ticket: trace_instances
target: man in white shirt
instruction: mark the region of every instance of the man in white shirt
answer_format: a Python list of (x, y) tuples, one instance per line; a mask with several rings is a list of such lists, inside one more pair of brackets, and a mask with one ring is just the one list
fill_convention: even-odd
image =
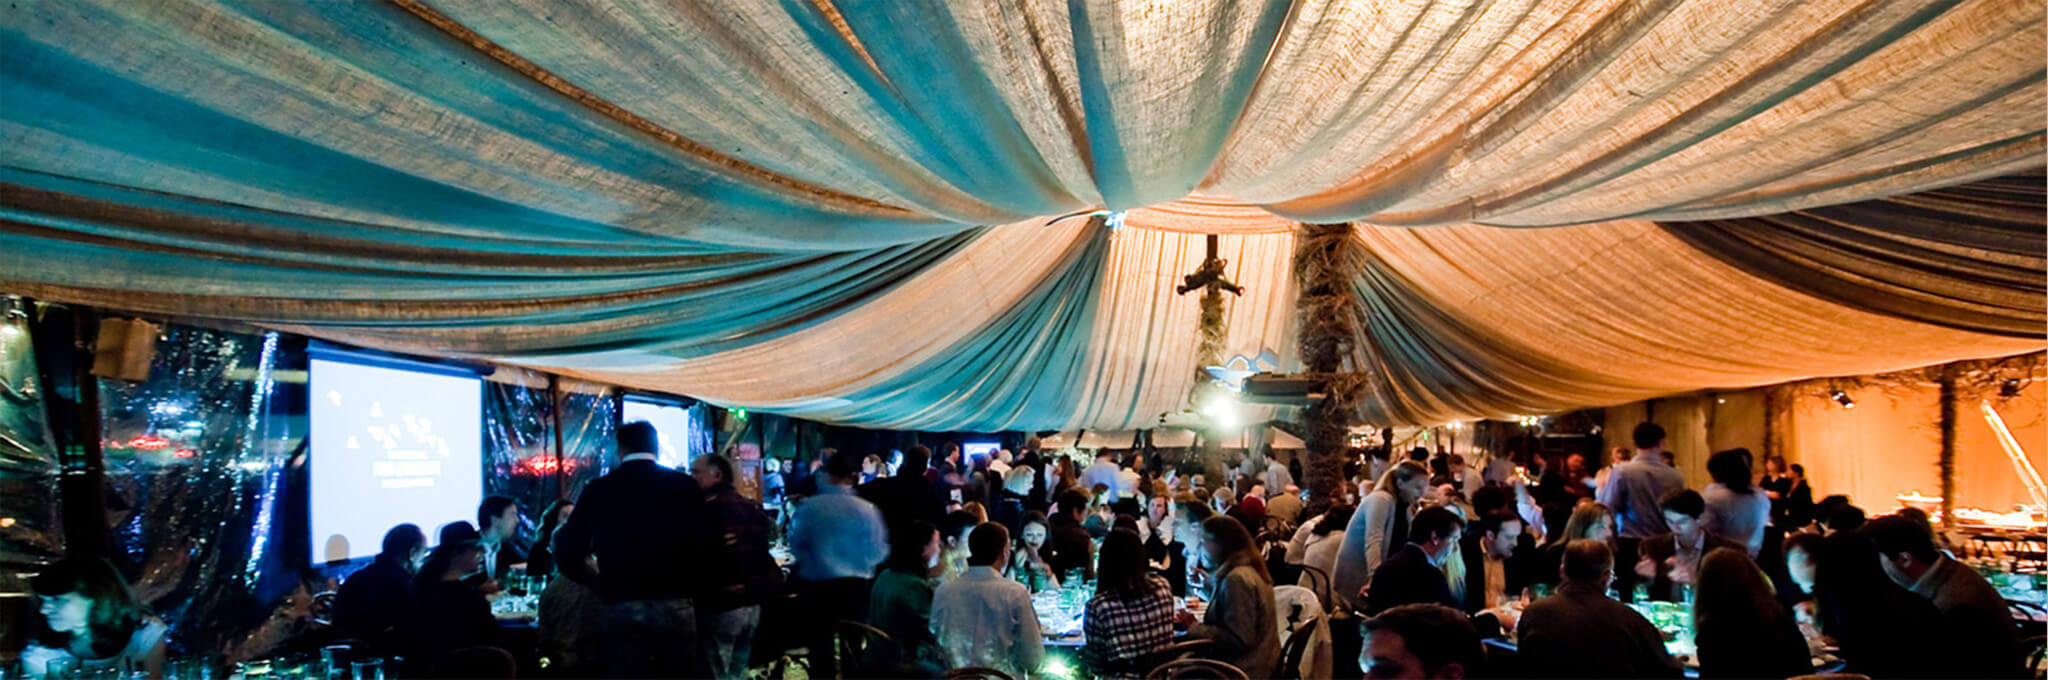
[(1110, 453), (1103, 451), (1097, 453), (1092, 464), (1081, 474), (1080, 488), (1091, 490), (1098, 484), (1108, 487), (1106, 503), (1116, 503), (1127, 490), (1123, 484), (1120, 468), (1115, 463)]
[(1001, 524), (991, 522), (978, 525), (969, 535), (968, 571), (960, 576), (939, 586), (933, 594), (930, 619), (932, 631), (955, 667), (976, 666), (994, 668), (1014, 677), (1024, 678), (1035, 672), (1044, 655), (1043, 641), (1029, 591), (1021, 584), (1003, 577), (995, 567), (1006, 564), (1011, 551), (1009, 533)]
[(992, 458), (987, 468), (995, 477), (999, 479), (1005, 476), (1011, 468), (1011, 463), (1013, 456), (1012, 452), (1007, 449), (1001, 449)]
[(481, 529), (479, 545), (483, 550), (483, 574), (486, 581), (500, 581), (513, 565), (525, 563), (525, 557), (515, 544), (523, 523), (517, 501), (509, 497), (494, 495), (485, 498), (480, 504), (478, 512), (478, 525)]

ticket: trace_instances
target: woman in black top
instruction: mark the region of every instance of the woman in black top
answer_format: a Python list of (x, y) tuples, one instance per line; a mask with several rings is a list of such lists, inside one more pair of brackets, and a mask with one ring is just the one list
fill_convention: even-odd
[(1702, 678), (1786, 678), (1813, 673), (1807, 644), (1792, 616), (1777, 600), (1767, 577), (1740, 548), (1719, 548), (1709, 554), (1701, 561), (1692, 615)]
[(431, 553), (415, 577), (414, 592), (418, 605), (414, 633), (415, 654), (430, 667), (434, 660), (453, 650), (475, 646), (495, 645), (498, 628), (485, 595), (473, 585), (464, 582), (464, 578), (482, 567), (482, 550), (478, 544), (478, 533), (466, 522), (457, 522), (442, 528), (440, 544)]

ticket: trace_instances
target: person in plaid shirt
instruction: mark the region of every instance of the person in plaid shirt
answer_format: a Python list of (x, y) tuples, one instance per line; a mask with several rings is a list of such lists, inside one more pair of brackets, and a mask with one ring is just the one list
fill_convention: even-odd
[(1149, 573), (1143, 541), (1130, 529), (1116, 529), (1106, 537), (1100, 549), (1097, 588), (1084, 613), (1085, 644), (1081, 650), (1082, 661), (1100, 677), (1135, 678), (1144, 670), (1129, 666), (1130, 662), (1171, 643), (1174, 632), (1175, 601), (1167, 582)]

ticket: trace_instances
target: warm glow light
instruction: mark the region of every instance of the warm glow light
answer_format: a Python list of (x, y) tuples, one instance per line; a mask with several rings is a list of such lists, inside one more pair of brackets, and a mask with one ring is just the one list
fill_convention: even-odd
[(2048, 507), (2048, 484), (2044, 484), (2042, 477), (2017, 441), (2010, 432), (2002, 418), (1988, 402), (1980, 402), (1980, 408), (1986, 420), (2000, 440), (2001, 445), (2037, 505)]

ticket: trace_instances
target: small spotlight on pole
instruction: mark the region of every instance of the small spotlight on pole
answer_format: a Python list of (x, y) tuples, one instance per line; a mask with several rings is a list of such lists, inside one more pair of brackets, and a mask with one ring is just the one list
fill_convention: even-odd
[(1830, 397), (1844, 408), (1849, 409), (1855, 408), (1856, 404), (1854, 400), (1845, 392), (1841, 390), (1835, 390), (1831, 392)]

